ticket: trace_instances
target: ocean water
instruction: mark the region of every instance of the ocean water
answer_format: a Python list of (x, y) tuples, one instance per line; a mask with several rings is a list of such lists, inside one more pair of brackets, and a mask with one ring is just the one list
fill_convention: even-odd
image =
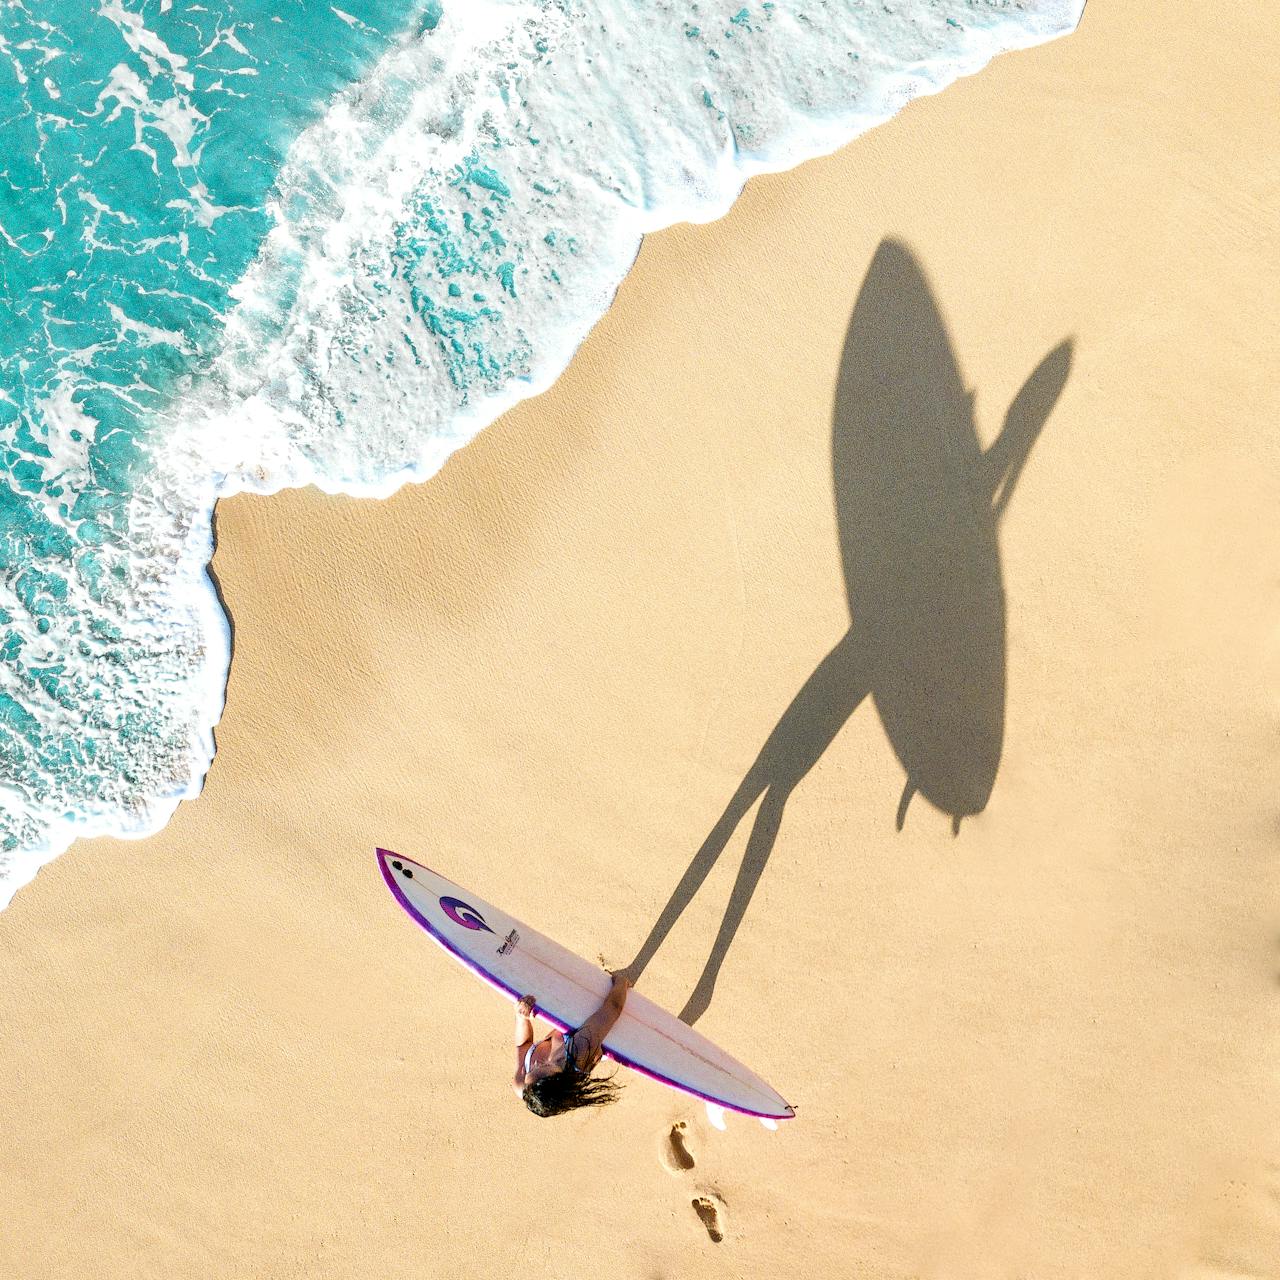
[(610, 301), (647, 230), (722, 215), (751, 173), (787, 167), (837, 146), (1002, 53), (1073, 30), (1085, 0), (783, 0), (745, 5), (665, 0), (169, 0), (0, 0), (0, 260), (5, 322), (0, 332), (0, 904), (78, 834), (146, 835), (202, 785), (227, 676), (228, 631), (207, 574), (212, 504), (225, 493), (307, 484), (373, 496), (426, 477), (502, 410), (551, 383)]

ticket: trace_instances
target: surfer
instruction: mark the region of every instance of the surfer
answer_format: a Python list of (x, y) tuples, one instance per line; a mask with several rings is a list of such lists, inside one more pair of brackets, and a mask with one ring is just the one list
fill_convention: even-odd
[(535, 1044), (532, 1017), (536, 1007), (536, 996), (526, 994), (517, 1005), (515, 1017), (516, 1067), (512, 1088), (536, 1116), (548, 1117), (579, 1108), (604, 1105), (616, 1100), (620, 1088), (609, 1079), (594, 1078), (590, 1074), (601, 1058), (603, 1042), (623, 1011), (630, 982), (624, 973), (613, 974), (613, 986), (604, 1003), (579, 1027), (565, 1034), (555, 1030)]

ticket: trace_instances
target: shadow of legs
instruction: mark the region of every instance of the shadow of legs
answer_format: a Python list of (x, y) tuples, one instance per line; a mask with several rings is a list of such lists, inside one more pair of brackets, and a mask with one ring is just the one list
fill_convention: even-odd
[(696, 987), (679, 1016), (682, 1021), (692, 1026), (709, 1006), (720, 969), (748, 907), (779, 833), (784, 808), (791, 793), (789, 788), (770, 786), (766, 791), (755, 820), (727, 908), (705, 967)]
[(729, 802), (724, 812), (696, 854), (627, 971), (633, 982), (637, 981), (714, 866), (741, 820), (767, 785), (755, 769), (748, 773)]
[(783, 713), (733, 797), (690, 864), (627, 972), (636, 982), (718, 860), (737, 827), (757, 800), (763, 797), (737, 880), (702, 976), (681, 1017), (689, 1023), (706, 1011), (719, 971), (776, 840), (784, 803), (868, 694), (871, 665), (868, 646), (857, 628), (851, 628), (820, 662)]

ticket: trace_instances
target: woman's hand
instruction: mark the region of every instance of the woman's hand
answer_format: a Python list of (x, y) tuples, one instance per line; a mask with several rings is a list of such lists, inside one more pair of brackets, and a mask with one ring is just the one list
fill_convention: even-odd
[(520, 1016), (528, 1018), (531, 1017), (536, 1006), (536, 997), (530, 993), (522, 997), (517, 1006), (517, 1012)]

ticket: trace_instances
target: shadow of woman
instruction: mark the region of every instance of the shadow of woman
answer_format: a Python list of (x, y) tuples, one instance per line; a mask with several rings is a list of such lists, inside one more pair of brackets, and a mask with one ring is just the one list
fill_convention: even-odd
[(953, 830), (987, 805), (1002, 752), (1005, 700), (1005, 601), (997, 539), (998, 525), (1029, 454), (1069, 376), (1072, 346), (1066, 341), (1046, 356), (1015, 397), (996, 441), (983, 453), (973, 419), (973, 396), (965, 390), (945, 328), (922, 271), (906, 246), (888, 239), (877, 249), (851, 318), (839, 369), (833, 416), (833, 477), (838, 530), (851, 627), (817, 667), (783, 714), (672, 894), (629, 969), (638, 978), (714, 866), (743, 817), (760, 801), (741, 865), (706, 966), (680, 1017), (691, 1026), (709, 1005), (717, 977), (775, 843), (788, 798), (865, 698), (870, 697), (907, 777), (897, 811), (898, 830), (916, 793), (952, 817)]

